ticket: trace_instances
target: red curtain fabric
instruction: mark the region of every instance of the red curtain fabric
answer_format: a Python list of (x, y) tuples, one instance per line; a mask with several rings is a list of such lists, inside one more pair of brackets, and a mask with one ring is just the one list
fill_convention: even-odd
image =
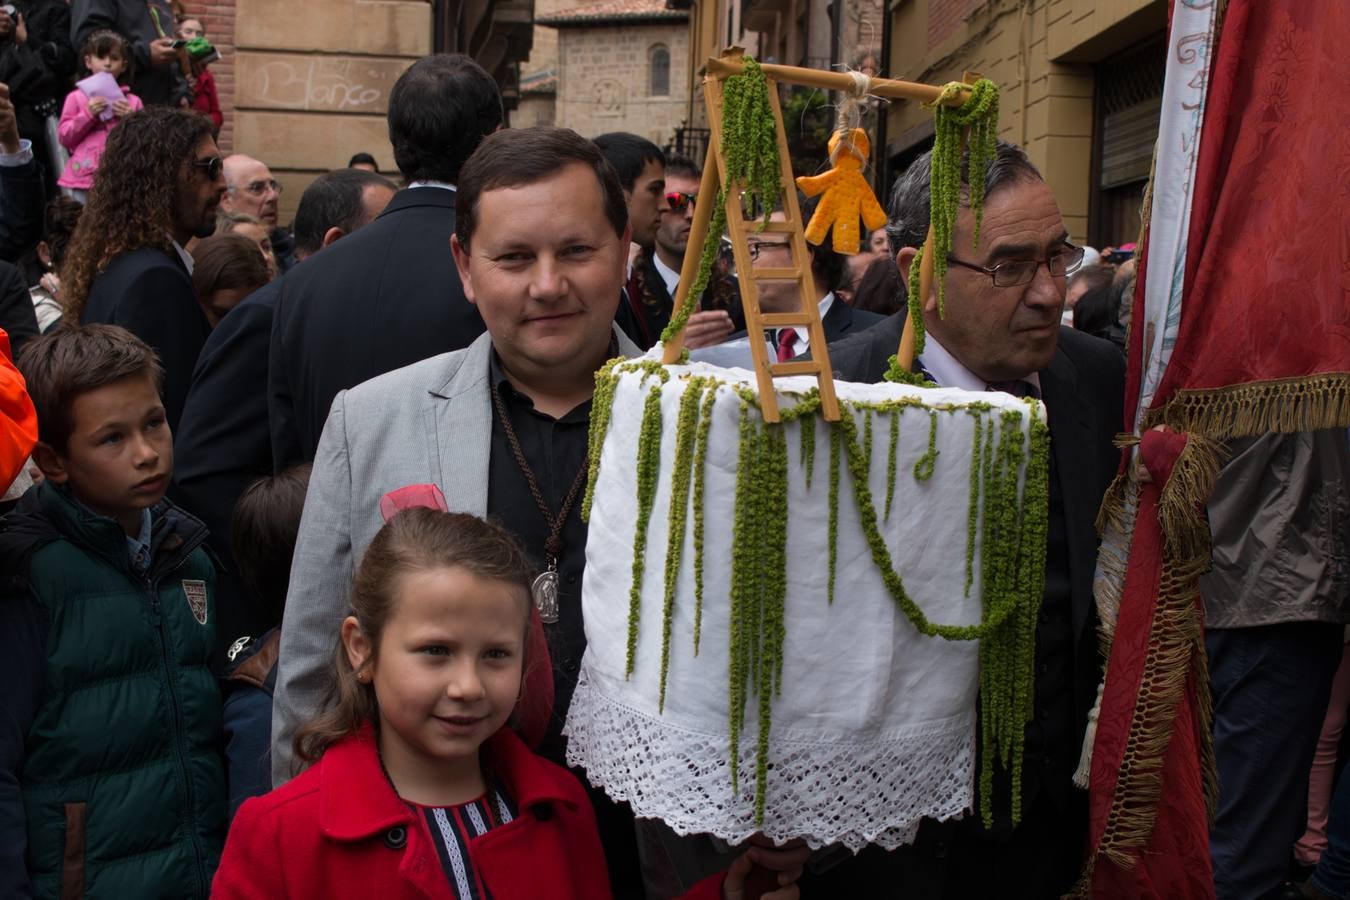
[[(1178, 337), (1154, 403), (1155, 410), (1180, 391), (1193, 391), (1350, 371), (1350, 134), (1337, 90), (1350, 78), (1350, 4), (1276, 0), (1229, 0), (1212, 63), (1189, 231), (1182, 318)], [(1287, 409), (1294, 396), (1272, 392), (1264, 403)]]
[[(1162, 594), (1164, 543), (1159, 513), (1160, 496), (1189, 440), (1185, 435), (1149, 431), (1140, 443), (1140, 456), (1153, 479), (1142, 487), (1126, 579), (1111, 653), (1092, 760), (1090, 803), (1090, 845), (1098, 850), (1092, 861), (1090, 895), (1101, 900), (1181, 900), (1214, 897), (1207, 832), (1208, 824), (1202, 783), (1197, 710), (1197, 681), (1192, 672), (1201, 633), (1198, 594), (1182, 605)], [(1175, 698), (1175, 706), (1159, 701), (1166, 693), (1157, 680), (1158, 641), (1164, 638), (1178, 639), (1176, 619), (1189, 617), (1195, 626), (1192, 642), (1181, 638), (1180, 651), (1186, 667), (1184, 687)], [(1132, 732), (1171, 732), (1161, 758), (1148, 752), (1150, 740), (1128, 743)], [(1132, 845), (1130, 832), (1153, 819), (1152, 834), (1142, 846)], [(1162, 780), (1161, 790), (1151, 789), (1145, 769), (1151, 766)], [(1159, 606), (1171, 600), (1173, 609), (1159, 616)]]
[[(1350, 4), (1278, 0), (1228, 0), (1211, 58), (1189, 227), (1180, 323), (1161, 383), (1142, 424), (1160, 423), (1218, 440), (1240, 435), (1347, 425), (1350, 408), (1350, 138), (1337, 92), (1350, 76)], [(1089, 878), (1079, 892), (1102, 898), (1213, 898), (1204, 789), (1202, 706), (1208, 691), (1200, 649), (1159, 662), (1156, 648), (1188, 607), (1175, 589), (1177, 566), (1163, 552), (1170, 536), (1159, 507), (1187, 435), (1144, 432), (1139, 453), (1154, 480), (1141, 486), (1092, 759)], [(1132, 318), (1126, 403), (1127, 429), (1135, 428), (1147, 345), (1143, 286), (1145, 277), (1169, 277), (1140, 270)], [(1158, 707), (1144, 703), (1169, 676), (1185, 678), (1184, 691), (1162, 710), (1169, 719), (1163, 741), (1155, 741)], [(1129, 785), (1144, 783), (1156, 772), (1152, 803), (1142, 809)], [(1201, 479), (1189, 482), (1195, 509), (1208, 498)], [(1189, 604), (1198, 624), (1201, 613), (1197, 588)], [(1155, 183), (1155, 193), (1180, 187)], [(1158, 615), (1170, 598), (1171, 617)]]

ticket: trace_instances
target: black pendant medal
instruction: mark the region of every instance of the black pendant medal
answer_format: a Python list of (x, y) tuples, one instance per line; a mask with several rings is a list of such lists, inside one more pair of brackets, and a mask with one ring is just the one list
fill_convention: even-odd
[(556, 559), (551, 558), (547, 570), (539, 575), (534, 581), (531, 589), (534, 602), (539, 613), (541, 621), (546, 624), (556, 624), (559, 619), (558, 588), (558, 578), (556, 566)]

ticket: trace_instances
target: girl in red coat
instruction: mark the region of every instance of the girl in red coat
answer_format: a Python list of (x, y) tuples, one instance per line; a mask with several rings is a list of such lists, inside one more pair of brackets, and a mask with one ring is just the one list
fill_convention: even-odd
[[(342, 622), (330, 709), (296, 734), (297, 756), (313, 765), (282, 788), (244, 803), (235, 817), (212, 889), (216, 898), (491, 898), (495, 900), (608, 900), (611, 895), (594, 815), (585, 790), (569, 772), (532, 754), (508, 724), (522, 692), (533, 569), (513, 538), (502, 528), (472, 516), (419, 508), (397, 513), (374, 538), (353, 581), (352, 614)], [(803, 852), (754, 847), (722, 874), (697, 884), (688, 898), (742, 900), (752, 861), (777, 870), (781, 888), (765, 895), (765, 900), (795, 900)]]

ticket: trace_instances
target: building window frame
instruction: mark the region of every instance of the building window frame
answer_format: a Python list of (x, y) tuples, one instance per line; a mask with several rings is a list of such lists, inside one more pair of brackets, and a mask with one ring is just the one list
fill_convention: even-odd
[(649, 96), (658, 97), (667, 97), (671, 95), (671, 57), (669, 49), (665, 44), (655, 44), (648, 50), (648, 61), (649, 65), (648, 80)]

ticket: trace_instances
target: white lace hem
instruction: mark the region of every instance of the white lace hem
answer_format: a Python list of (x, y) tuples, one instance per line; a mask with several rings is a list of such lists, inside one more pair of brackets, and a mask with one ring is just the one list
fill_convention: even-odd
[(889, 850), (913, 842), (922, 818), (945, 820), (959, 816), (973, 804), (975, 719), (965, 716), (903, 735), (868, 741), (802, 740), (772, 732), (763, 824), (755, 825), (755, 730), (751, 720), (740, 742), (739, 794), (732, 793), (726, 735), (695, 731), (646, 714), (605, 695), (582, 667), (564, 731), (568, 736), (567, 762), (585, 769), (588, 779), (616, 800), (629, 802), (638, 817), (660, 819), (679, 834), (708, 833), (737, 845), (758, 831), (779, 842), (802, 837), (813, 849), (839, 842), (855, 852), (872, 843)]

